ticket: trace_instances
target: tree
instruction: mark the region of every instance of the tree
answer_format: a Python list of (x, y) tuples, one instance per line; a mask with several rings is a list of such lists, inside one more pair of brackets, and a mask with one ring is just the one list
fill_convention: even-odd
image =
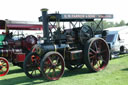
[[(121, 26), (128, 25), (128, 24), (127, 22), (126, 24), (124, 20), (122, 20), (118, 23), (119, 22), (113, 23), (115, 22), (109, 22), (105, 20), (103, 20), (103, 21), (100, 25), (97, 30), (101, 30), (99, 29), (103, 26), (103, 30), (104, 29), (112, 27), (116, 27)], [(99, 21), (101, 20), (95, 20), (95, 23), (93, 22), (88, 22), (84, 24), (91, 26), (94, 30), (95, 30), (97, 26), (96, 22), (97, 23), (101, 22)], [(102, 24), (103, 22), (103, 25)]]
[(126, 24), (124, 20), (121, 20), (118, 24), (116, 21), (115, 25), (116, 27), (126, 25)]
[(108, 22), (105, 20), (103, 21), (104, 29), (106, 28), (113, 27), (115, 26), (113, 22)]

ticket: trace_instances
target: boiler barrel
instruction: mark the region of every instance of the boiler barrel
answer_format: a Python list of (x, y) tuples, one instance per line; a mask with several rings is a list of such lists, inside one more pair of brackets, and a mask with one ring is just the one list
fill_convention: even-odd
[(41, 56), (50, 51), (54, 51), (63, 52), (65, 48), (70, 48), (69, 45), (70, 44), (58, 44), (60, 45), (52, 44), (46, 44), (48, 45), (44, 44), (40, 45), (37, 44), (33, 46), (32, 51), (32, 52), (36, 52), (37, 54)]
[(44, 45), (40, 47), (44, 50), (42, 51), (46, 51), (44, 52), (52, 51), (60, 51), (65, 49), (63, 48), (68, 48), (70, 46), (67, 44), (61, 44), (59, 45), (54, 44), (50, 45)]
[(21, 53), (23, 51), (20, 49), (0, 49), (0, 56), (3, 57), (8, 57), (8, 56), (13, 54), (16, 53)]

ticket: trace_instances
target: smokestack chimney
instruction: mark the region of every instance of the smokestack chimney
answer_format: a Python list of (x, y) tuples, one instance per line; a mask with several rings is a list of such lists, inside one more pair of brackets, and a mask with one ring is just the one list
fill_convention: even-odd
[(43, 21), (42, 19), (43, 23), (43, 33), (44, 39), (45, 37), (44, 43), (49, 43), (49, 39), (50, 41), (49, 37), (49, 33), (48, 22), (48, 18), (47, 13), (48, 9), (44, 8), (42, 10), (41, 8), (42, 15)]

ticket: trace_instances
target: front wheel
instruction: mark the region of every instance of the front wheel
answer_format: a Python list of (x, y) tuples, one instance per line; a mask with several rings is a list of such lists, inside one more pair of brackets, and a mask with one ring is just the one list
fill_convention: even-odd
[(120, 49), (120, 54), (124, 54), (127, 53), (127, 49), (123, 46), (121, 46)]
[(63, 75), (64, 71), (65, 63), (63, 57), (60, 53), (51, 51), (51, 52), (46, 53), (41, 61), (41, 67), (40, 65), (42, 73), (45, 79), (46, 78), (48, 80), (57, 80)]
[(107, 66), (110, 59), (109, 60), (110, 56), (109, 48), (106, 42), (101, 38), (90, 38), (92, 39), (88, 40), (85, 46), (84, 55), (86, 56), (84, 57), (85, 59), (84, 58), (87, 67), (90, 71), (95, 72), (102, 70)]
[(4, 59), (6, 58), (0, 57), (0, 77), (3, 76), (5, 76), (9, 71), (9, 65), (8, 60)]

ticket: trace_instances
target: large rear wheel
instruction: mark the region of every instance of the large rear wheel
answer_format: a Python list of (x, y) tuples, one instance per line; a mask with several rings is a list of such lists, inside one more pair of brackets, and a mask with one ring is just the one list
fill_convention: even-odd
[(41, 70), (44, 77), (45, 78), (48, 80), (57, 80), (63, 75), (64, 71), (65, 63), (63, 58), (61, 54), (57, 52), (50, 52), (46, 53), (41, 61)]
[(0, 58), (0, 77), (3, 76), (4, 76), (8, 73), (9, 69), (9, 64), (7, 60), (5, 58), (1, 57)]
[(106, 42), (101, 38), (91, 38), (86, 44), (84, 53), (85, 57), (85, 61), (86, 65), (90, 71), (95, 72), (102, 70), (106, 67), (109, 61), (110, 55), (109, 48)]

